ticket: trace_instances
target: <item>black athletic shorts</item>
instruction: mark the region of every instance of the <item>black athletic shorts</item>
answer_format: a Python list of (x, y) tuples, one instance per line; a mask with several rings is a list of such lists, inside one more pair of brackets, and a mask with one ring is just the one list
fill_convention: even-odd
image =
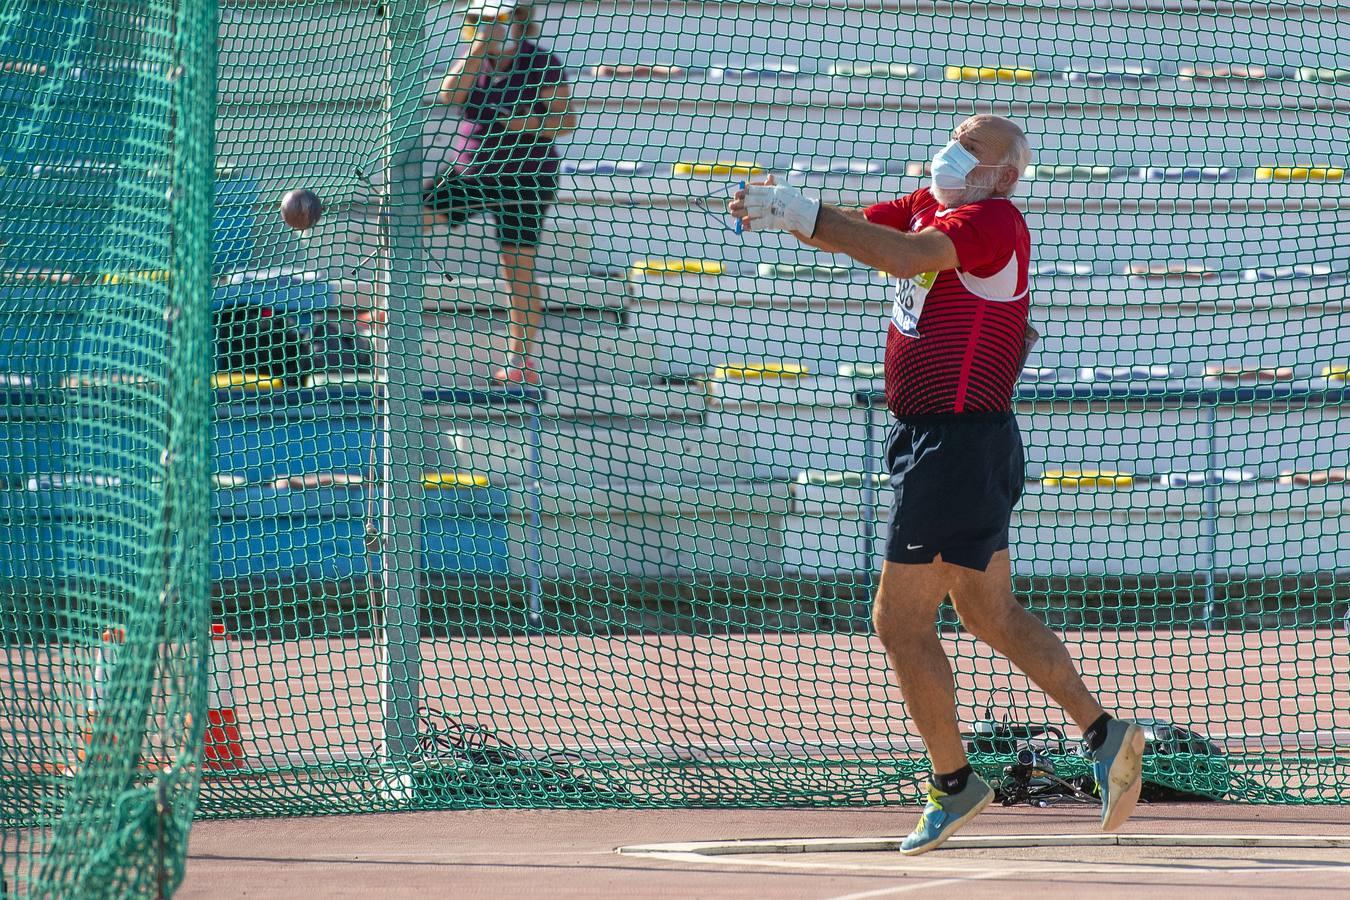
[(558, 176), (551, 172), (511, 174), (503, 173), (490, 176), (471, 176), (448, 172), (438, 177), (424, 195), (424, 205), (434, 213), (447, 216), (452, 226), (460, 225), (476, 214), (490, 213), (496, 220), (500, 244), (534, 248), (539, 245), (545, 218), (558, 190)]
[(939, 553), (944, 562), (983, 571), (995, 553), (1008, 547), (1010, 515), (1022, 493), (1025, 466), (1023, 446), (1015, 418), (1011, 413), (997, 414), (965, 414), (897, 419), (887, 442), (886, 463), (895, 497), (888, 523), (885, 559), (898, 563), (918, 564), (932, 562)]

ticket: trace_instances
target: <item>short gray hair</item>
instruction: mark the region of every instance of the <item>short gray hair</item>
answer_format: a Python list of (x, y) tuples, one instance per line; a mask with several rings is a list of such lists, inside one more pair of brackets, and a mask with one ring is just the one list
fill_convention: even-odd
[(1015, 167), (1019, 173), (1024, 173), (1031, 163), (1032, 159), (1032, 153), (1029, 141), (1025, 134), (1019, 130), (1013, 137), (1009, 143), (1009, 147), (1002, 160), (1002, 164)]

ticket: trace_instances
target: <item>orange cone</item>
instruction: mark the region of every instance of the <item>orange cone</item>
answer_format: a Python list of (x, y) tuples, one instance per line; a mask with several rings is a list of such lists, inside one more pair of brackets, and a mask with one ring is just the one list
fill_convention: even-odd
[(244, 751), (236, 713), (232, 682), (233, 658), (232, 641), (223, 624), (216, 623), (211, 625), (212, 647), (206, 730), (204, 739), (203, 764), (206, 771), (228, 771), (244, 768)]

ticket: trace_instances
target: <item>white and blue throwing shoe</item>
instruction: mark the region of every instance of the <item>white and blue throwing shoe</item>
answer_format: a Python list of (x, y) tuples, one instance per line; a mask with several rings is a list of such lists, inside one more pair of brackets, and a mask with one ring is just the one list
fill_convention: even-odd
[(918, 825), (901, 843), (900, 850), (904, 855), (918, 855), (939, 847), (958, 830), (987, 807), (994, 798), (994, 790), (977, 775), (972, 774), (964, 790), (955, 794), (946, 794), (933, 785), (929, 785), (928, 800)]
[(1103, 804), (1101, 826), (1103, 831), (1113, 831), (1121, 826), (1133, 812), (1139, 797), (1142, 785), (1142, 759), (1146, 743), (1144, 731), (1140, 726), (1126, 721), (1112, 719), (1108, 725), (1105, 741), (1100, 748), (1092, 752), (1094, 774)]

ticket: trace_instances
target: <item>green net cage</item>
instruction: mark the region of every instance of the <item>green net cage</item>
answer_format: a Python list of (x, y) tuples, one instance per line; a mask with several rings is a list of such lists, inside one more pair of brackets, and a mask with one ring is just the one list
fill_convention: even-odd
[(211, 230), (213, 177), (214, 12), (184, 8), (172, 3), (19, 3), (0, 7), (0, 350), (3, 386), (0, 463), (0, 843), (3, 852), (0, 893), (39, 896), (138, 896), (170, 893), (179, 880), (202, 762), (206, 677), (198, 662), (209, 648), (208, 569)]
[[(1330, 2), (781, 0), (563, 2), (2, 0), (0, 35), (0, 837), (7, 890), (20, 895), (169, 894), (181, 876), (188, 824), (195, 818), (488, 807), (864, 805), (914, 803), (928, 764), (870, 620), (892, 491), (882, 453), (890, 423), (883, 363), (895, 278), (777, 231), (741, 231), (725, 206), (741, 185), (771, 177), (846, 210), (902, 197), (930, 183), (932, 155), (968, 115), (997, 113), (1022, 125), (1034, 154), (1012, 197), (1031, 229), (1030, 318), (1042, 335), (1012, 393), (1027, 459), (1009, 547), (1016, 597), (1060, 633), (1104, 707), (1149, 724), (1145, 779), (1156, 793), (1255, 802), (1344, 803), (1349, 792), (1350, 544), (1341, 534), (1350, 452), (1345, 163), (1350, 87), (1350, 8)], [(1029, 736), (1071, 778), (1089, 767), (1060, 708), (965, 629), (949, 604), (937, 614), (976, 768), (999, 776)]]

